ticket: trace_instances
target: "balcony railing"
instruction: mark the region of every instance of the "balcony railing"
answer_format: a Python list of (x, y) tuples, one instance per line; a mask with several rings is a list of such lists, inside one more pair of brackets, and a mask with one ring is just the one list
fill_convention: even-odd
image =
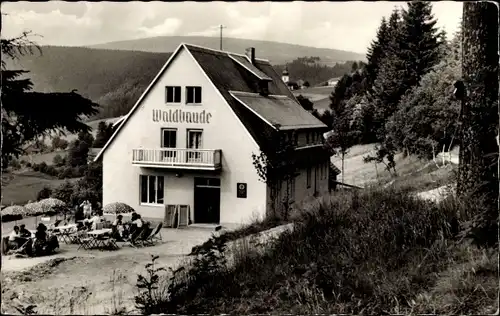
[(144, 167), (157, 167), (164, 168), (187, 169), (217, 170), (221, 168), (221, 150), (199, 149), (171, 148), (162, 148), (160, 149), (134, 149), (133, 151), (132, 164)]

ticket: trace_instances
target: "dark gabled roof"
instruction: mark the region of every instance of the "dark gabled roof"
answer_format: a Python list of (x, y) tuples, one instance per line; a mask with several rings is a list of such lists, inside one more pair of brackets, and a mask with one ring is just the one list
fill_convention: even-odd
[(258, 116), (277, 129), (282, 130), (306, 128), (316, 127), (323, 128), (324, 124), (309, 112), (304, 110), (301, 106), (297, 106), (296, 101), (286, 96), (275, 96), (271, 95), (267, 96), (262, 96), (258, 94), (238, 91), (230, 91), (231, 95), (242, 104), (248, 108)]
[[(121, 120), (115, 132), (94, 160), (98, 160), (108, 146), (130, 118), (157, 81), (168, 67), (170, 61), (174, 59), (180, 50), (184, 48), (189, 52), (246, 128), (261, 149), (269, 148), (270, 135), (280, 129), (265, 122), (272, 120), (276, 117), (276, 108), (266, 109), (260, 105), (260, 115), (256, 115), (254, 111), (241, 103), (231, 95), (230, 91), (253, 93), (260, 93), (262, 80), (266, 81), (268, 85), (269, 95), (286, 97), (286, 106), (281, 107), (289, 110), (281, 116), (294, 115), (287, 119), (295, 124), (297, 129), (314, 128), (328, 128), (318, 120), (314, 121), (311, 120), (312, 115), (303, 109), (287, 86), (269, 62), (261, 59), (255, 59), (253, 65), (244, 55), (214, 50), (188, 44), (181, 44), (171, 56), (128, 114)], [(266, 101), (269, 106), (273, 106), (272, 102)], [(263, 97), (262, 102), (267, 98)]]
[(233, 54), (229, 54), (229, 56), (256, 76), (257, 79), (261, 80), (272, 81), (272, 79), (259, 69), (252, 64), (245, 56), (237, 55)]

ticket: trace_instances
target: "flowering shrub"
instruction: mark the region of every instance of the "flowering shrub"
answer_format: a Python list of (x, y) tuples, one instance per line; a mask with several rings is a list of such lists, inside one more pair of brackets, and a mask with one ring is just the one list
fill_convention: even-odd
[(111, 213), (118, 214), (129, 213), (134, 212), (134, 209), (130, 206), (124, 203), (120, 202), (113, 202), (115, 203), (106, 204), (108, 205), (104, 206), (103, 211), (105, 213)]

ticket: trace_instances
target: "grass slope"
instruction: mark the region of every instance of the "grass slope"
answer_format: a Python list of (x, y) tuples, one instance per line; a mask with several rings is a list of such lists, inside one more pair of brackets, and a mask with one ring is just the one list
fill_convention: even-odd
[[(50, 187), (54, 187), (66, 181), (48, 175), (40, 172), (30, 171), (23, 170), (25, 171), (20, 171), (5, 173), (2, 174), (2, 198), (1, 205), (9, 205), (13, 204), (18, 205), (25, 205), (29, 200), (36, 201), (37, 193), (46, 186)], [(74, 179), (70, 179), (70, 181), (77, 181), (78, 177)]]
[(268, 241), (260, 251), (249, 244), (240, 244), (233, 252), (234, 263), (228, 266), (220, 253), (220, 241), (214, 241), (211, 249), (206, 249), (205, 254), (196, 258), (175, 273), (169, 291), (149, 302), (149, 313), (203, 313), (209, 310), (213, 313), (246, 314), (282, 313), (303, 314), (430, 314), (482, 314), (495, 311), (498, 306), (498, 258), (495, 249), (480, 249), (457, 237), (458, 229), (454, 223), (456, 214), (468, 210), (475, 214), (482, 210), (474, 201), (464, 204), (452, 199), (440, 205), (418, 199), (400, 191), (388, 190), (368, 190), (338, 193), (330, 197), (325, 197), (320, 205), (313, 205), (294, 216), (294, 229), (281, 234), (277, 239)]
[[(392, 183), (402, 189), (419, 192), (436, 188), (454, 181), (454, 171), (457, 166), (447, 166), (442, 168), (438, 168), (433, 161), (426, 161), (410, 156), (405, 157), (402, 153), (395, 156), (397, 176), (396, 177), (385, 169), (385, 164), (364, 163), (363, 158), (367, 156), (375, 153), (375, 144), (353, 146), (346, 155), (344, 163), (344, 182), (348, 184), (364, 187), (369, 185), (386, 184)], [(331, 160), (340, 170), (342, 164), (340, 156), (334, 156)], [(342, 175), (339, 175), (337, 180), (342, 181)]]

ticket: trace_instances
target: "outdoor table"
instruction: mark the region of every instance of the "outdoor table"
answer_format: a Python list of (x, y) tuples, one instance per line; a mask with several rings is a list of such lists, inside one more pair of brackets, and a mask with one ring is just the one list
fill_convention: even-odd
[(61, 240), (65, 242), (66, 244), (70, 243), (74, 243), (78, 240), (74, 237), (74, 233), (76, 232), (77, 226), (76, 224), (68, 224), (70, 225), (61, 226), (53, 228), (52, 231), (53, 231), (59, 232), (55, 234), (62, 239)]
[[(102, 249), (110, 246), (115, 249), (119, 247), (117, 245), (113, 239), (108, 237), (111, 233), (113, 229), (107, 228), (103, 229), (95, 230), (87, 232), (87, 234), (89, 237), (81, 240), (79, 249), (83, 247), (84, 249), (97, 248)], [(107, 237), (109, 238), (102, 238)]]

